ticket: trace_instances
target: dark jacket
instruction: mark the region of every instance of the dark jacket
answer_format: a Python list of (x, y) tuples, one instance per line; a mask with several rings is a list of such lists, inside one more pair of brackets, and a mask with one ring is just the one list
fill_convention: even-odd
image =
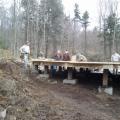
[(62, 60), (62, 54), (61, 53), (57, 53), (54, 57), (55, 60)]
[(70, 61), (70, 57), (69, 53), (64, 53), (63, 56), (63, 61)]

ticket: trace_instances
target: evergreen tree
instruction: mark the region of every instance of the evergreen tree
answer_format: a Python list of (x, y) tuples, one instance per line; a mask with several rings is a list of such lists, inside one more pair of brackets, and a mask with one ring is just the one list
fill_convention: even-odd
[(120, 33), (120, 25), (119, 21), (120, 19), (116, 17), (116, 15), (117, 14), (113, 13), (111, 14), (105, 19), (104, 32), (104, 36), (105, 40), (108, 45), (107, 47), (109, 48), (109, 59), (111, 57), (112, 51), (113, 50), (118, 51), (118, 47), (119, 41), (120, 35), (119, 37)]
[(84, 52), (87, 57), (87, 33), (86, 35), (87, 31), (87, 28), (89, 23), (88, 19), (89, 21), (89, 15), (87, 11), (85, 11), (82, 17), (81, 22), (84, 29), (85, 35), (85, 41)]
[[(44, 41), (46, 58), (48, 55), (47, 56), (48, 52), (48, 46), (49, 48), (48, 43), (50, 46), (50, 42), (51, 43), (53, 47), (52, 46), (54, 53), (57, 49), (57, 46), (60, 42), (60, 37), (62, 33), (62, 29), (63, 15), (64, 15), (63, 12), (63, 8), (62, 1), (60, 0), (42, 0), (40, 6), (40, 17), (39, 21), (40, 20), (39, 24), (40, 28), (39, 28), (40, 30), (43, 34), (45, 40)], [(43, 28), (45, 29), (42, 29)]]
[(80, 16), (79, 6), (76, 2), (75, 4), (74, 14), (75, 18), (73, 19), (76, 19), (80, 20), (81, 19)]

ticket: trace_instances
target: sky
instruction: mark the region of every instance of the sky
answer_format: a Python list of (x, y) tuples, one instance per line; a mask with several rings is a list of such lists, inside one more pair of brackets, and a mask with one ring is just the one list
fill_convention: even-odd
[[(97, 21), (98, 15), (97, 4), (98, 0), (62, 0), (64, 7), (64, 11), (68, 16), (70, 13), (71, 18), (75, 17), (74, 16), (74, 7), (75, 3), (78, 3), (79, 5), (80, 15), (82, 16), (83, 13), (87, 10), (89, 12), (90, 22), (95, 24), (94, 27), (96, 25), (98, 20)], [(13, 4), (13, 0), (2, 0), (3, 4), (7, 7), (8, 6), (9, 7), (12, 2)], [(17, 2), (21, 0), (16, 0)]]
[[(79, 6), (80, 14), (81, 17), (86, 10), (87, 10), (89, 14), (89, 19), (90, 25), (88, 26), (90, 29), (96, 27), (94, 26), (98, 26), (99, 16), (99, 9), (98, 11), (99, 5), (98, 7), (99, 3), (99, 0), (62, 0), (64, 7), (64, 11), (66, 14), (67, 15), (71, 14), (70, 15), (72, 19), (74, 16), (74, 6), (76, 2)], [(111, 2), (115, 3), (116, 2), (117, 2), (116, 6), (117, 5), (118, 12), (117, 10), (117, 16), (120, 17), (120, 0), (102, 0), (103, 1), (102, 4), (103, 4), (103, 6), (105, 1), (109, 3), (107, 3), (108, 8), (105, 8), (105, 10), (102, 10), (106, 12), (108, 9), (109, 11), (109, 8), (108, 4)]]
[[(89, 21), (90, 23), (89, 28), (95, 28), (93, 27), (98, 26), (98, 20), (99, 16), (98, 7), (98, 1), (100, 0), (62, 0), (64, 7), (64, 13), (65, 11), (66, 15), (70, 15), (71, 18), (75, 17), (74, 16), (74, 6), (76, 2), (79, 6), (80, 14), (81, 17), (86, 10), (87, 10), (89, 14)], [(10, 6), (11, 3), (13, 3), (13, 0), (2, 0), (3, 2), (3, 4), (7, 5), (5, 6)], [(17, 2), (21, 0), (16, 0)], [(120, 4), (120, 0), (117, 0), (119, 2)], [(116, 1), (116, 0), (112, 0), (115, 1)], [(120, 6), (119, 7), (120, 9)], [(119, 13), (120, 15), (120, 12)]]
[(98, 25), (98, 11), (97, 7), (98, 3), (98, 0), (62, 0), (64, 7), (64, 13), (65, 11), (66, 15), (69, 15), (70, 13), (70, 17), (73, 18), (74, 16), (74, 6), (76, 2), (79, 6), (80, 14), (80, 15), (81, 17), (86, 10), (87, 10), (89, 14), (89, 18), (90, 16), (89, 20), (91, 24), (90, 27), (94, 27)]

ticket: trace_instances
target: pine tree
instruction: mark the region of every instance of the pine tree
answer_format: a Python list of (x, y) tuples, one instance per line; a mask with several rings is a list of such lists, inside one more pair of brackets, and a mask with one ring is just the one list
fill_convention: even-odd
[(84, 53), (87, 57), (87, 28), (89, 23), (88, 19), (89, 21), (89, 15), (87, 11), (85, 11), (82, 17), (81, 22), (84, 29), (85, 35), (85, 42), (84, 49)]

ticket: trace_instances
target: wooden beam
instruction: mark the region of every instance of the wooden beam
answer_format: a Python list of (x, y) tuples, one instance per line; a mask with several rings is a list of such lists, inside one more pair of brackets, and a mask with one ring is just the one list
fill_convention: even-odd
[(68, 80), (72, 80), (73, 76), (72, 75), (72, 71), (73, 73), (72, 67), (68, 67)]
[(103, 78), (102, 83), (103, 87), (107, 87), (108, 85), (108, 80), (109, 70), (108, 69), (104, 69), (103, 72)]

